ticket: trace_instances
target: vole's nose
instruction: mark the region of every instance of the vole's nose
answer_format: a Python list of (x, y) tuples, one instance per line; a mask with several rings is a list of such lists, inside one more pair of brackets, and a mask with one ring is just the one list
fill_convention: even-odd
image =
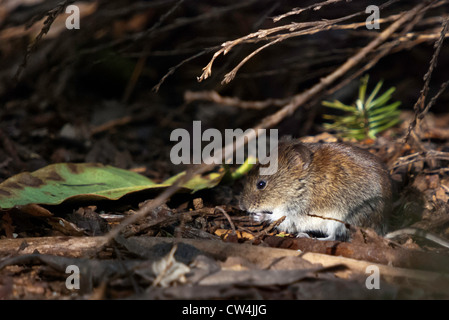
[(247, 211), (247, 207), (245, 206), (243, 200), (242, 202), (242, 198), (239, 199), (239, 204), (240, 210), (245, 211)]

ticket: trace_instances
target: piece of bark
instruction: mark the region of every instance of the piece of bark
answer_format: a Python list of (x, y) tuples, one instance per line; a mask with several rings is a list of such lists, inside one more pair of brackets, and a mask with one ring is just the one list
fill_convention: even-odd
[[(325, 254), (312, 252), (299, 252), (295, 250), (290, 250), (258, 246), (247, 244), (226, 243), (219, 241), (209, 241), (189, 239), (164, 238), (146, 237), (132, 237), (127, 239), (127, 244), (121, 243), (129, 248), (136, 245), (141, 251), (144, 246), (150, 248), (156, 244), (163, 243), (175, 243), (180, 242), (189, 244), (217, 259), (224, 261), (228, 257), (233, 256), (242, 257), (255, 264), (263, 264), (267, 259), (271, 259), (277, 257), (298, 256), (314, 264), (318, 263), (326, 267), (336, 266), (343, 264), (348, 267), (348, 270), (338, 271), (335, 274), (341, 277), (348, 277), (352, 272), (366, 274), (367, 266), (378, 266), (381, 275), (385, 277), (404, 278), (413, 279), (421, 281), (449, 280), (449, 275), (439, 272), (433, 272), (421, 270), (409, 269), (393, 267), (367, 261), (361, 261), (353, 259)], [(319, 243), (320, 241), (314, 240)]]
[[(449, 275), (445, 272), (435, 272), (395, 267), (372, 262), (313, 252), (299, 252), (295, 250), (257, 246), (246, 244), (227, 243), (220, 241), (210, 241), (190, 239), (151, 237), (132, 237), (119, 242), (133, 252), (133, 248), (140, 250), (147, 250), (158, 244), (168, 243), (166, 244), (182, 243), (189, 244), (223, 262), (230, 256), (242, 257), (253, 263), (262, 264), (269, 258), (294, 256), (298, 256), (314, 264), (318, 263), (326, 267), (344, 264), (349, 270), (335, 272), (339, 277), (347, 277), (353, 272), (365, 274), (367, 267), (374, 265), (378, 267), (381, 275), (387, 277), (415, 279), (421, 281), (434, 281), (438, 279), (448, 281)], [(69, 257), (88, 257), (93, 255), (105, 245), (106, 237), (45, 237), (43, 238), (7, 239), (0, 240), (0, 258), (8, 255), (27, 254), (32, 253), (36, 250), (41, 253), (59, 255)], [(443, 260), (449, 257), (420, 252), (413, 260), (420, 260), (416, 257), (421, 257), (421, 267), (427, 262), (431, 265), (435, 264), (428, 257), (435, 257)], [(338, 246), (327, 247), (329, 252), (335, 254), (350, 250), (350, 243), (342, 243)], [(317, 246), (324, 242), (315, 241)]]
[(350, 242), (328, 241), (318, 241), (314, 239), (302, 238), (286, 238), (271, 236), (264, 238), (264, 242), (272, 247), (281, 248), (286, 248), (294, 250), (300, 250), (301, 252), (323, 254), (334, 256), (340, 256), (353, 259), (357, 261), (364, 261), (401, 268), (417, 269), (449, 273), (449, 256), (443, 254), (407, 249), (399, 247), (394, 248), (384, 245), (382, 246), (377, 243), (371, 243), (364, 244), (360, 242), (354, 243)]
[(0, 257), (15, 255), (30, 254), (36, 251), (42, 254), (48, 254), (69, 257), (86, 257), (94, 255), (106, 242), (105, 237), (76, 237), (56, 236), (54, 237), (37, 237), (10, 239), (4, 239), (0, 240)]

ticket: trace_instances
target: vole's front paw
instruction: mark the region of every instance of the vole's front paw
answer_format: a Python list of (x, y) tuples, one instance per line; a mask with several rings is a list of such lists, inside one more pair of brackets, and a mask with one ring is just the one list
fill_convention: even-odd
[(251, 217), (254, 222), (260, 223), (264, 221), (265, 219), (265, 214), (261, 213), (251, 213)]
[(304, 232), (301, 232), (297, 234), (296, 237), (299, 238), (312, 238), (310, 235)]

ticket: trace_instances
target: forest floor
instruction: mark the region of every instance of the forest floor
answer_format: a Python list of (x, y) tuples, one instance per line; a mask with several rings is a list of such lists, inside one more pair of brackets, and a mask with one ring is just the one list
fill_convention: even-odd
[[(295, 1), (180, 1), (31, 1), (5, 0), (0, 5), (0, 189), (20, 173), (31, 172), (59, 163), (97, 163), (128, 170), (160, 183), (192, 166), (173, 164), (169, 156), (174, 144), (169, 135), (180, 127), (192, 132), (193, 121), (200, 120), (202, 129), (277, 128), (280, 136), (289, 135), (307, 142), (344, 141), (375, 153), (388, 167), (397, 192), (389, 228), (395, 230), (412, 227), (449, 240), (449, 101), (448, 86), (449, 48), (447, 41), (449, 1), (394, 1), (381, 10), (383, 21), (378, 31), (364, 28), (366, 1), (328, 3), (307, 8), (318, 1), (303, 2), (304, 13), (294, 13)], [(51, 205), (39, 201), (0, 210), (0, 299), (420, 299), (449, 299), (449, 249), (420, 235), (406, 234), (388, 240), (369, 230), (351, 227), (351, 242), (315, 240), (278, 232), (275, 225), (257, 224), (237, 205), (244, 178), (222, 182), (193, 193), (168, 188), (130, 193), (115, 200), (77, 199)], [(334, 131), (325, 131), (323, 114), (332, 112), (320, 102), (338, 100), (351, 105), (358, 96), (359, 77), (370, 74), (369, 91), (383, 79), (383, 91), (395, 86), (394, 101), (401, 101), (399, 123), (370, 139), (343, 139)], [(80, 29), (67, 29), (66, 6), (75, 4), (80, 11)], [(282, 33), (247, 35), (287, 24)], [(228, 48), (229, 52), (208, 64), (219, 49)], [(252, 52), (269, 43), (269, 47), (251, 57)], [(216, 166), (196, 175), (222, 170)], [(81, 273), (79, 289), (73, 274)], [(220, 44), (242, 38), (226, 47)], [(0, 202), (8, 197), (0, 192)], [(241, 69), (238, 64), (248, 56)], [(141, 219), (129, 222), (137, 214)]]

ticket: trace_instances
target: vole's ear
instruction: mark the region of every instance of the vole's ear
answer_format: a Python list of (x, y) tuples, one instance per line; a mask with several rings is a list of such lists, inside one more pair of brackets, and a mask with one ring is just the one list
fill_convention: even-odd
[(312, 150), (308, 147), (302, 143), (296, 143), (291, 145), (292, 150), (292, 161), (294, 166), (298, 166), (298, 165), (302, 166), (302, 169), (307, 169), (311, 162), (312, 162), (313, 154)]

